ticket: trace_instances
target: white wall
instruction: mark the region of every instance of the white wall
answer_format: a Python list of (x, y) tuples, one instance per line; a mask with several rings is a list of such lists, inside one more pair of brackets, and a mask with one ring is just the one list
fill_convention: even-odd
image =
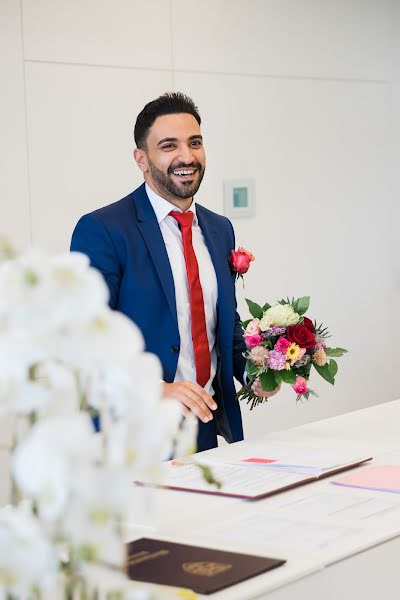
[(392, 331), (398, 326), (400, 283), (397, 235), (399, 178), (396, 169), (400, 155), (400, 49), (396, 34), (400, 25), (399, 2), (393, 0), (205, 0), (193, 6), (182, 0), (79, 0), (0, 0), (2, 108), (0, 137), (2, 229), (20, 248), (32, 241), (53, 252), (67, 249), (73, 226), (81, 214), (123, 197), (142, 181), (131, 157), (135, 117), (145, 103), (167, 90), (178, 89), (194, 97), (202, 113), (209, 168), (197, 200), (222, 213), (222, 183), (225, 178), (252, 177), (256, 181), (257, 218), (234, 221), (237, 243), (249, 248), (257, 255), (243, 290), (238, 285), (238, 302), (245, 317), (244, 295), (263, 303), (288, 295), (312, 295), (311, 316), (328, 323), (334, 334), (333, 343), (347, 347), (350, 355), (340, 360), (340, 370), (335, 390), (314, 376), (313, 383), (321, 396), (297, 407), (290, 388), (251, 415), (244, 409), (247, 434), (287, 427), (400, 397), (400, 383)]

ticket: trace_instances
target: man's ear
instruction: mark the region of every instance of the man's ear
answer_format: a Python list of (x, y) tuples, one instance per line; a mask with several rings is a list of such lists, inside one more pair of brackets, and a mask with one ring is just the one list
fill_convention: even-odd
[(148, 171), (148, 163), (146, 154), (144, 150), (137, 148), (135, 148), (133, 152), (134, 159), (140, 170), (144, 173)]

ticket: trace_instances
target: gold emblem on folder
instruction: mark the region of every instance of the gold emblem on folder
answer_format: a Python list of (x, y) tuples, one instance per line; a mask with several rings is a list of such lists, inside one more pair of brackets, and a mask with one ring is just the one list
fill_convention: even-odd
[(206, 561), (202, 561), (200, 562), (193, 562), (183, 563), (182, 567), (185, 572), (195, 575), (199, 575), (208, 577), (212, 577), (218, 575), (231, 569), (232, 565), (227, 563), (223, 563)]

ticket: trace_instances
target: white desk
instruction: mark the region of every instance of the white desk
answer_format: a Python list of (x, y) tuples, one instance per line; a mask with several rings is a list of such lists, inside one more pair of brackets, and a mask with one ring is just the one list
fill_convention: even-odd
[[(255, 598), (270, 600), (332, 599), (397, 600), (400, 596), (400, 494), (395, 494), (339, 487), (331, 484), (329, 478), (257, 501), (247, 501), (172, 490), (157, 490), (154, 495), (153, 526), (148, 529), (127, 528), (129, 539), (145, 536), (204, 546), (288, 559), (284, 566), (212, 595), (213, 600), (244, 600)], [(330, 442), (374, 456), (373, 464), (400, 463), (400, 400), (280, 432), (274, 433), (258, 439), (303, 442), (313, 446)], [(287, 518), (287, 504), (301, 501), (306, 504), (322, 493), (324, 498), (339, 495), (349, 501), (365, 500), (379, 515), (353, 519), (351, 510), (338, 511), (328, 515), (299, 513), (297, 508), (293, 518), (323, 529), (330, 526), (339, 530), (338, 539), (333, 538), (322, 548), (316, 548), (311, 538), (303, 546), (294, 538), (292, 543), (275, 545), (268, 536), (264, 539), (258, 532), (238, 540), (233, 533), (219, 531), (221, 523), (250, 518), (257, 514), (261, 525), (267, 516), (272, 519)], [(202, 455), (217, 456), (221, 459), (243, 457), (250, 440), (206, 452)], [(163, 588), (162, 598), (177, 598), (174, 588)], [(133, 502), (132, 523), (136, 521), (135, 507)], [(143, 496), (147, 491), (139, 488), (135, 493)], [(255, 410), (268, 410), (267, 406)]]

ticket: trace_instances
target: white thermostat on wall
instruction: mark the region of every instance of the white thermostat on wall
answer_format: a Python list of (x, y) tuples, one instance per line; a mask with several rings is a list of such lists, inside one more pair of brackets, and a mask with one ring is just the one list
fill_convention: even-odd
[(224, 181), (224, 213), (229, 218), (233, 218), (250, 217), (255, 216), (255, 207), (254, 180), (250, 179), (228, 180)]

